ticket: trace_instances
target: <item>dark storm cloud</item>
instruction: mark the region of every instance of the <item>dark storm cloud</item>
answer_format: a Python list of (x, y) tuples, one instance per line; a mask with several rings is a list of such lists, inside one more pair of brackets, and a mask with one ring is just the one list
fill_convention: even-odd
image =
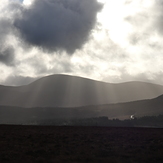
[(0, 49), (0, 62), (8, 66), (13, 66), (14, 64), (15, 51), (13, 47), (8, 47), (4, 49)]
[(35, 0), (33, 4), (28, 8), (23, 10), (21, 18), (15, 20), (14, 25), (20, 32), (22, 37), (28, 44), (39, 47), (50, 52), (61, 50), (64, 50), (70, 54), (72, 54), (76, 49), (80, 49), (83, 45), (88, 39), (91, 31), (94, 27), (96, 23), (96, 17), (97, 13), (103, 6), (95, 0)]

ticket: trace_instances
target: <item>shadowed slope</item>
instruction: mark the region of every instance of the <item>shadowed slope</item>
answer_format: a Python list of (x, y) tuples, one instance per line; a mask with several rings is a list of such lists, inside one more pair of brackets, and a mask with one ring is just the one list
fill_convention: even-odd
[(163, 86), (149, 83), (139, 82), (129, 82), (117, 84), (112, 84), (88, 79), (79, 77), (64, 75), (52, 75), (50, 76), (44, 77), (28, 85), (24, 86), (16, 87), (0, 86), (0, 105), (14, 106), (25, 107), (71, 107), (78, 106), (95, 105), (115, 103), (124, 102), (134, 101), (138, 100), (155, 98), (163, 93)]
[(144, 100), (131, 102), (115, 104), (99, 105), (89, 106), (79, 107), (69, 108), (49, 107), (25, 108), (5, 106), (0, 106), (0, 124), (41, 124), (39, 123), (46, 124), (52, 124), (59, 123), (63, 124), (64, 120), (78, 119), (83, 118), (102, 117), (104, 116), (109, 118), (110, 119), (114, 118), (123, 119), (129, 119), (132, 114), (133, 116), (133, 114), (137, 117), (150, 116), (163, 115), (163, 95), (160, 96), (154, 99), (148, 100)]
[(154, 116), (163, 114), (163, 95), (162, 95), (158, 97), (153, 99), (147, 100), (143, 100), (130, 102), (124, 103), (114, 104), (98, 106), (95, 108), (102, 111), (100, 111), (100, 116), (103, 115), (107, 116), (111, 118), (115, 118), (122, 119), (130, 118), (131, 115), (135, 115), (137, 117), (150, 116)]

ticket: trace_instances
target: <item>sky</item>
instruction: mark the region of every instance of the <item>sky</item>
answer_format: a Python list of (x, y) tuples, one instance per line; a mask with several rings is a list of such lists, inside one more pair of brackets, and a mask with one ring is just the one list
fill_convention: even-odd
[(17, 86), (27, 84), (40, 77), (55, 74), (65, 74), (79, 76), (107, 82), (112, 83), (117, 83), (131, 81), (144, 81), (159, 84), (163, 84), (163, 0), (86, 0), (0, 0), (0, 84), (6, 85)]

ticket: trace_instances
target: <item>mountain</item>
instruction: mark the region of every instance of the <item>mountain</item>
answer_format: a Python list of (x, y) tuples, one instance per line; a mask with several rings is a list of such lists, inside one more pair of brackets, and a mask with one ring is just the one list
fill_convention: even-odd
[(115, 104), (100, 105), (90, 106), (79, 107), (69, 108), (60, 108), (56, 107), (52, 108), (48, 107), (41, 108), (43, 107), (33, 108), (24, 108), (8, 106), (0, 106), (0, 124), (41, 124), (64, 124), (61, 122), (72, 120), (74, 119), (77, 120), (85, 118), (99, 117), (103, 117), (104, 116), (109, 118), (110, 119), (129, 119), (131, 115), (135, 115), (135, 117), (152, 116), (163, 115), (163, 95), (162, 95), (158, 97), (150, 100), (143, 100), (131, 102)]
[(111, 118), (117, 118), (119, 119), (128, 118), (132, 115), (135, 115), (135, 117), (152, 116), (160, 115), (162, 114), (163, 116), (163, 95), (159, 96), (159, 97), (152, 99), (129, 102), (125, 103), (114, 104), (106, 105), (102, 105), (101, 108), (100, 115), (98, 116), (105, 115)]
[(98, 105), (134, 101), (145, 99), (151, 99), (163, 94), (163, 86), (150, 83), (140, 82), (130, 82), (115, 84), (102, 82), (84, 78), (74, 76), (62, 75), (50, 75), (52, 76), (47, 76), (37, 80), (28, 85), (16, 87), (6, 86), (0, 86), (0, 105), (6, 106), (29, 107), (73, 107), (93, 105)]

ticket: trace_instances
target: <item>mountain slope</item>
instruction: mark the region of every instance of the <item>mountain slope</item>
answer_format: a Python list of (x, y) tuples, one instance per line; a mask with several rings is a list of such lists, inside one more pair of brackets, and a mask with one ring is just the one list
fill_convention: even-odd
[(117, 118), (119, 119), (128, 118), (132, 115), (135, 115), (136, 117), (149, 116), (153, 116), (163, 114), (163, 95), (162, 95), (158, 97), (153, 99), (147, 100), (143, 100), (130, 102), (124, 103), (115, 104), (105, 105), (101, 106), (100, 116), (103, 115), (105, 115), (111, 118)]
[(43, 108), (37, 107), (39, 108), (24, 108), (16, 107), (4, 106), (0, 106), (0, 124), (28, 124), (32, 123), (35, 124), (39, 124), (39, 122), (48, 122), (49, 124), (52, 122), (62, 122), (62, 120), (77, 119), (83, 118), (102, 117), (104, 116), (109, 118), (110, 119), (116, 118), (117, 119), (129, 119), (132, 114), (133, 116), (133, 114), (137, 117), (149, 116), (153, 116), (162, 114), (163, 116), (163, 95), (160, 96), (154, 99), (148, 100), (144, 100), (125, 103), (103, 105), (89, 106), (70, 108), (60, 108), (56, 107), (52, 108), (48, 107)]
[(155, 98), (163, 93), (163, 86), (149, 83), (141, 82), (129, 82), (117, 84), (106, 83), (79, 77), (64, 75), (53, 75), (44, 77), (28, 85), (16, 87), (0, 86), (0, 105), (8, 106), (31, 107), (71, 107), (93, 105), (97, 105), (115, 103), (134, 101), (138, 100)]

